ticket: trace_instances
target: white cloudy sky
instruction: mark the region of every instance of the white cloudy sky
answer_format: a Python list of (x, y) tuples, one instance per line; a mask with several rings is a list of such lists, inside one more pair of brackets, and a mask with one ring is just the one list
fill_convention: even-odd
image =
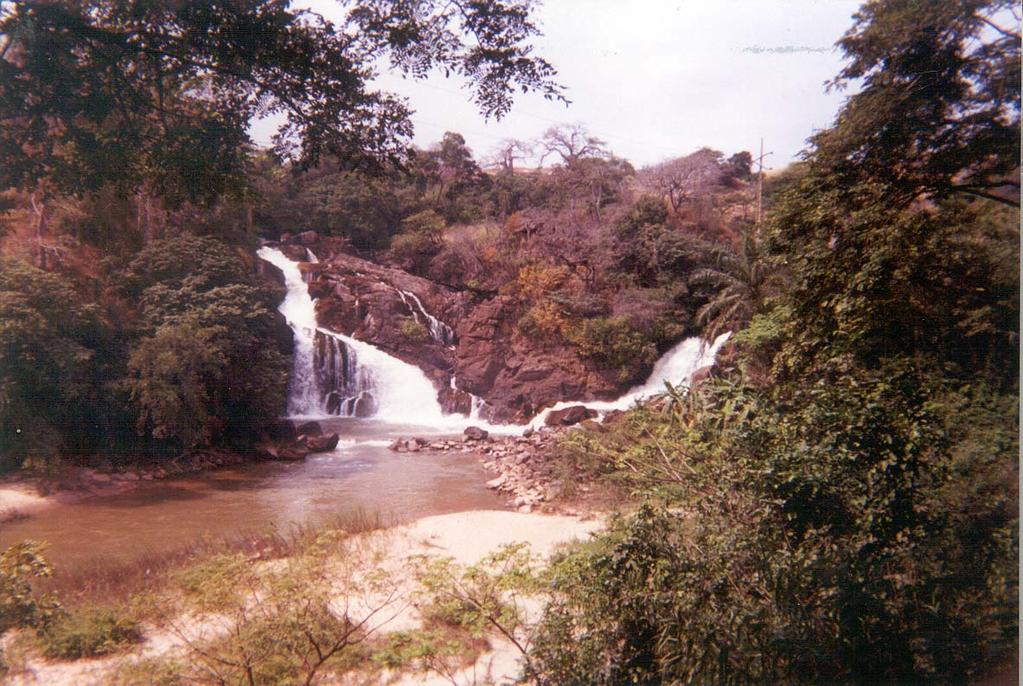
[[(455, 81), (437, 77), (421, 83), (383, 74), (380, 85), (408, 97), (415, 111), (416, 144), (427, 146), (449, 130), (462, 133), (478, 157), (486, 157), (502, 138), (534, 139), (553, 124), (579, 122), (607, 142), (614, 152), (640, 166), (708, 146), (730, 153), (745, 149), (756, 153), (763, 136), (769, 168), (782, 166), (796, 157), (813, 129), (828, 126), (848, 92), (825, 92), (824, 82), (835, 76), (843, 61), (833, 45), (851, 24), (858, 0), (547, 0), (536, 15), (544, 35), (537, 40), (537, 51), (556, 66), (572, 105), (550, 103), (537, 96), (520, 96), (513, 111), (501, 121), (484, 121)], [(337, 16), (337, 4), (331, 0), (301, 1), (327, 16)], [(253, 136), (262, 143), (268, 139), (269, 125), (257, 125)]]

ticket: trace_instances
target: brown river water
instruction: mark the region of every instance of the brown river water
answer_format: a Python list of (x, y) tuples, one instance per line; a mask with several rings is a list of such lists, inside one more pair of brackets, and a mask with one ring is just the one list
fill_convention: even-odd
[(205, 535), (228, 536), (326, 521), (357, 509), (379, 515), (385, 521), (403, 521), (430, 515), (478, 509), (507, 509), (507, 503), (484, 487), (489, 477), (476, 457), (461, 452), (398, 454), (386, 447), (395, 436), (432, 435), (423, 429), (348, 418), (321, 419), (325, 431), (341, 433), (341, 442), (334, 452), (309, 456), (304, 462), (262, 462), (159, 482), (142, 482), (137, 489), (124, 494), (94, 498), (68, 504), (56, 504), (36, 512), (27, 519), (0, 524), (0, 549), (25, 538), (47, 542), (47, 558), (64, 569), (84, 563), (130, 560), (140, 555), (176, 549)]

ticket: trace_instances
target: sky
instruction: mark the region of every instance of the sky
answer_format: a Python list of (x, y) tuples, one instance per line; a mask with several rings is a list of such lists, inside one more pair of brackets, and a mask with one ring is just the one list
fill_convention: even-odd
[[(837, 0), (547, 0), (534, 15), (544, 34), (536, 39), (536, 51), (556, 67), (571, 105), (549, 102), (536, 95), (519, 95), (511, 113), (499, 121), (485, 121), (457, 80), (436, 76), (421, 82), (382, 73), (379, 87), (408, 97), (414, 111), (415, 143), (423, 148), (439, 140), (445, 131), (461, 132), (478, 159), (487, 158), (502, 139), (537, 139), (549, 126), (579, 122), (605, 142), (612, 152), (640, 166), (687, 154), (705, 146), (731, 154), (745, 149), (757, 156), (764, 139), (765, 168), (780, 168), (799, 156), (813, 130), (828, 127), (850, 91), (826, 91), (825, 83), (839, 72), (843, 59), (833, 45), (851, 25), (859, 1)], [(331, 18), (339, 17), (338, 4), (333, 0), (305, 0), (294, 4), (307, 6)], [(261, 122), (252, 129), (257, 143), (268, 142), (273, 123)]]

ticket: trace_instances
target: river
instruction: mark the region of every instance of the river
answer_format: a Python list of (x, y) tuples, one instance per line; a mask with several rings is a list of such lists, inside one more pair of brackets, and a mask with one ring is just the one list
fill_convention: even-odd
[[(299, 264), (273, 248), (263, 247), (258, 255), (281, 269), (288, 292), (279, 309), (294, 332), (295, 352), (288, 396), (288, 413), (317, 417), (326, 433), (338, 432), (342, 439), (335, 451), (312, 455), (302, 462), (264, 462), (156, 482), (142, 482), (133, 492), (53, 505), (33, 513), (27, 519), (0, 524), (0, 548), (28, 538), (48, 543), (48, 557), (59, 566), (116, 561), (179, 548), (203, 536), (229, 536), (322, 521), (357, 509), (379, 516), (386, 522), (474, 509), (501, 509), (508, 505), (484, 486), (489, 477), (476, 456), (460, 453), (394, 453), (386, 447), (398, 436), (452, 436), (470, 423), (501, 432), (520, 431), (522, 427), (493, 427), (475, 417), (481, 399), (473, 398), (474, 416), (444, 415), (437, 399), (437, 390), (422, 371), (365, 342), (321, 328)], [(695, 337), (680, 342), (659, 360), (648, 380), (613, 401), (586, 403), (601, 412), (624, 408), (663, 389), (664, 380), (686, 384), (698, 368), (709, 365), (729, 334), (724, 334), (708, 346)], [(453, 339), (452, 329), (425, 310), (415, 294), (402, 293), (411, 311), (429, 321), (431, 335), (446, 345)], [(374, 407), (372, 420), (339, 415), (354, 414), (360, 404)], [(542, 424), (546, 411), (533, 420), (536, 425)], [(579, 401), (567, 401), (554, 407), (573, 405)]]
[(145, 554), (175, 549), (206, 535), (227, 536), (325, 520), (357, 509), (378, 514), (386, 521), (401, 521), (429, 515), (476, 509), (506, 509), (504, 501), (484, 487), (489, 477), (476, 457), (460, 453), (395, 453), (386, 448), (392, 437), (425, 434), (423, 428), (350, 418), (320, 419), (325, 431), (340, 433), (343, 439), (335, 451), (310, 456), (302, 462), (263, 462), (155, 482), (143, 482), (132, 492), (49, 506), (22, 520), (0, 524), (0, 549), (27, 538), (47, 542), (49, 559), (62, 568), (100, 561), (128, 560)]

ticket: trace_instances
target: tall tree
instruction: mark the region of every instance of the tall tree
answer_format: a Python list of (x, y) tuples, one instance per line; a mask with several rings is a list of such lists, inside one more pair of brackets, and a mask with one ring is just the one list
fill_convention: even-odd
[(413, 128), (405, 100), (372, 87), (378, 65), (389, 59), (393, 67), (418, 78), (436, 67), (466, 80), (483, 115), (500, 117), (509, 110), (514, 90), (535, 90), (550, 98), (562, 98), (551, 64), (531, 54), (530, 39), (538, 33), (530, 18), (533, 0), (493, 0), (469, 3), (434, 0), (362, 0), (351, 5), (340, 25), (278, 0), (207, 1), (203, 0), (21, 0), (0, 4), (0, 151), (0, 185), (78, 193), (112, 183), (131, 193), (141, 188), (171, 199), (212, 200), (240, 174), (252, 119), (275, 114), (285, 118), (274, 138), (275, 153), (307, 169), (328, 153), (348, 166), (373, 165), (404, 158)]
[(850, 60), (831, 85), (841, 87), (853, 80), (862, 80), (862, 89), (848, 100), (834, 126), (813, 137), (815, 161), (835, 177), (838, 185), (848, 186), (864, 178), (888, 183), (900, 202), (909, 202), (923, 193), (942, 198), (957, 194), (980, 196), (1019, 207), (1020, 111), (1020, 41), (1018, 4), (1012, 0), (961, 0), (954, 2), (898, 2), (894, 0), (871, 0), (856, 13), (854, 26), (838, 43)]
[(645, 169), (640, 173), (640, 182), (646, 189), (667, 199), (673, 211), (678, 211), (683, 204), (695, 197), (707, 194), (720, 183), (723, 171), (723, 153), (709, 148), (703, 148), (695, 152), (685, 156), (669, 160)]
[(538, 142), (538, 146), (542, 152), (540, 159), (541, 165), (548, 156), (557, 155), (565, 166), (570, 166), (587, 157), (605, 157), (609, 155), (604, 141), (590, 134), (583, 125), (575, 124), (554, 126), (548, 129)]

